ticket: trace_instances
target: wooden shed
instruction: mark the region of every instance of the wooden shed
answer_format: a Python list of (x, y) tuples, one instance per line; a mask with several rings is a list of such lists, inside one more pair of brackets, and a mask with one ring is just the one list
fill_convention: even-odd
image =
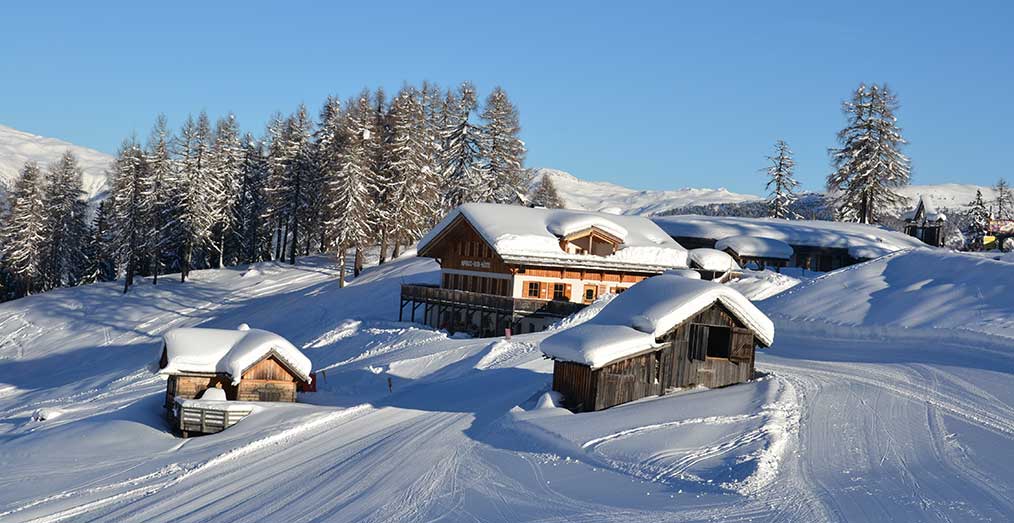
[(170, 330), (165, 336), (160, 363), (160, 373), (167, 378), (165, 405), (171, 420), (181, 419), (179, 410), (180, 400), (192, 400), (200, 398), (208, 389), (222, 389), (225, 401), (253, 401), (296, 402), (298, 388), (309, 384), (311, 363), (308, 358), (281, 336), (267, 331), (242, 327), (236, 330), (190, 328)]
[(753, 377), (756, 346), (769, 346), (773, 340), (773, 326), (769, 319), (738, 292), (718, 283), (691, 279), (673, 274), (663, 274), (639, 283), (605, 307), (595, 319), (552, 336), (542, 342), (542, 351), (554, 361), (553, 390), (563, 393), (565, 405), (575, 412), (599, 410), (649, 396), (663, 395), (671, 390), (698, 385), (713, 388), (745, 382)]

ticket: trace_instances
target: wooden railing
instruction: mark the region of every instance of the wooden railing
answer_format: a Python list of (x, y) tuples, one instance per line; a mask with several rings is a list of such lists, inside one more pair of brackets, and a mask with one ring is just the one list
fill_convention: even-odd
[(403, 284), (401, 288), (402, 299), (420, 302), (464, 306), (510, 314), (519, 313), (527, 315), (538, 314), (550, 316), (565, 317), (585, 307), (585, 305), (568, 301), (556, 300), (552, 301), (546, 300), (517, 298), (443, 288), (414, 284)]

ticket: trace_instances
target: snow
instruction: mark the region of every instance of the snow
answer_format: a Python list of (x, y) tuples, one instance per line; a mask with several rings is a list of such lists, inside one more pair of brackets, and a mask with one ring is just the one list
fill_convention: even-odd
[(708, 271), (723, 272), (740, 269), (734, 259), (727, 253), (721, 250), (706, 248), (697, 248), (690, 251), (689, 256), (692, 266)]
[(710, 281), (696, 280), (671, 274), (661, 274), (647, 279), (633, 286), (610, 302), (593, 318), (580, 325), (554, 334), (545, 339), (540, 346), (543, 353), (554, 359), (579, 363), (596, 368), (656, 347), (656, 340), (692, 316), (718, 301), (755, 333), (759, 341), (767, 347), (774, 341), (774, 327), (770, 320), (740, 293), (726, 286)]
[(732, 236), (720, 239), (716, 243), (715, 248), (721, 251), (730, 249), (740, 256), (789, 260), (793, 256), (793, 248), (783, 241), (771, 238), (751, 236)]
[(661, 228), (673, 237), (690, 237), (720, 240), (727, 238), (744, 236), (773, 239), (795, 246), (801, 246), (855, 249), (857, 253), (867, 253), (858, 248), (878, 249), (878, 252), (890, 252), (927, 246), (917, 239), (899, 232), (889, 230), (872, 225), (813, 220), (785, 220), (765, 218), (718, 217), (692, 215), (678, 215), (652, 218)]
[(530, 186), (535, 189), (543, 177), (549, 177), (567, 209), (599, 211), (614, 214), (622, 214), (647, 216), (671, 209), (692, 205), (703, 205), (715, 203), (734, 203), (758, 200), (763, 199), (758, 196), (733, 193), (725, 189), (687, 188), (660, 191), (656, 190), (637, 190), (606, 182), (596, 182), (583, 180), (563, 171), (546, 168), (536, 168)]
[(750, 270), (744, 270), (739, 278), (729, 281), (725, 285), (736, 290), (752, 301), (761, 301), (781, 293), (801, 283), (801, 279), (767, 269), (762, 271)]
[(243, 323), (237, 330), (198, 328), (181, 328), (170, 330), (164, 337), (168, 364), (159, 372), (164, 375), (175, 375), (183, 373), (223, 373), (233, 378), (234, 385), (239, 383), (244, 371), (268, 355), (274, 354), (304, 381), (310, 381), (311, 361), (287, 340), (271, 332), (251, 328)]
[(35, 161), (45, 170), (50, 163), (56, 162), (69, 149), (74, 153), (83, 172), (83, 187), (88, 201), (96, 202), (103, 197), (107, 187), (106, 173), (115, 158), (104, 153), (56, 139), (38, 136), (5, 126), (0, 125), (0, 185), (5, 181), (10, 187), (20, 174), (22, 168), (27, 161)]
[(923, 219), (930, 222), (943, 221), (947, 220), (946, 215), (938, 211), (930, 196), (922, 194), (920, 194), (915, 206), (902, 214), (901, 219), (908, 221), (914, 221), (921, 206), (923, 210)]
[[(646, 270), (659, 271), (675, 267), (686, 267), (686, 251), (649, 219), (637, 216), (620, 216), (595, 212), (537, 208), (507, 205), (472, 203), (461, 205), (450, 213), (417, 243), (420, 252), (459, 216), (463, 216), (507, 263), (541, 263), (596, 266), (621, 268), (634, 266)], [(587, 229), (594, 226), (621, 239), (623, 243), (614, 254), (607, 256), (587, 254), (570, 254), (560, 248), (560, 239), (564, 236)]]
[[(401, 284), (439, 282), (437, 263), (409, 254), (364, 273), (339, 289), (333, 259), (301, 258), (297, 266), (275, 263), (195, 272), (185, 285), (167, 276), (156, 285), (137, 285), (125, 296), (117, 283), (78, 286), (0, 304), (0, 520), (7, 521), (688, 521), (1007, 521), (1013, 512), (1014, 418), (1011, 263), (930, 249), (896, 254), (810, 280), (758, 304), (776, 323), (779, 337), (771, 350), (757, 351), (757, 380), (716, 390), (693, 389), (586, 414), (569, 414), (550, 395), (552, 362), (541, 357), (539, 342), (560, 330), (495, 339), (451, 339), (443, 332), (396, 320)], [(318, 393), (300, 394), (298, 404), (267, 403), (226, 432), (185, 440), (172, 436), (163, 415), (165, 385), (153, 367), (166, 330), (183, 327), (234, 328), (242, 322), (276, 332), (304, 351), (317, 375)], [(594, 318), (610, 301), (605, 298), (559, 324), (576, 325)]]

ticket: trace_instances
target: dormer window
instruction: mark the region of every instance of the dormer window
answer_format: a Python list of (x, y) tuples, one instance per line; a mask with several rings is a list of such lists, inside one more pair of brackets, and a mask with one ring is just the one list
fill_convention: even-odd
[(560, 240), (561, 248), (568, 253), (577, 255), (590, 254), (598, 256), (608, 256), (614, 254), (622, 243), (623, 240), (597, 227), (593, 226), (592, 227), (567, 235)]

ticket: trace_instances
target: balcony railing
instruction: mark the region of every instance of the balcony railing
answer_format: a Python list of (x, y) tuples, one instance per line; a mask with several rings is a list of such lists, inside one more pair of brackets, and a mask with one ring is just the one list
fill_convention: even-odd
[(545, 300), (517, 298), (414, 284), (403, 284), (401, 288), (401, 299), (427, 303), (453, 305), (499, 312), (509, 314), (536, 315), (560, 317), (565, 317), (585, 307), (583, 304), (559, 300)]

